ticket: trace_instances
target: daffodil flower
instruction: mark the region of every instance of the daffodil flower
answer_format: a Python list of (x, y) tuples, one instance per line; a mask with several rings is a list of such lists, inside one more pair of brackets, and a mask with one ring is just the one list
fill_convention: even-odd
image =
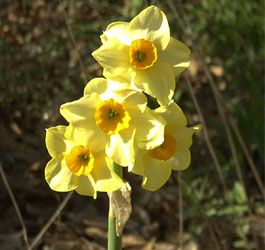
[(111, 23), (101, 37), (103, 45), (98, 49), (92, 53), (93, 56), (104, 69), (103, 74), (106, 78), (119, 81), (123, 78), (132, 83), (132, 87), (139, 89), (156, 98), (161, 105), (167, 105), (172, 98), (175, 88), (175, 77), (188, 67), (190, 63), (190, 50), (186, 45), (170, 36), (170, 31), (167, 19), (165, 15), (161, 10), (154, 6), (150, 6), (144, 10), (129, 22), (117, 22)]
[(78, 100), (62, 105), (60, 111), (63, 116), (69, 123), (78, 128), (86, 134), (86, 137), (95, 148), (106, 145), (106, 154), (116, 163), (122, 166), (128, 166), (131, 170), (135, 159), (134, 150), (137, 144), (140, 148), (151, 149), (161, 144), (164, 139), (164, 120), (154, 113), (146, 106), (147, 102), (147, 98), (144, 94), (132, 89), (124, 88), (126, 84), (116, 82), (103, 78), (95, 78), (88, 83), (84, 91), (84, 96)]
[(109, 192), (117, 190), (123, 185), (122, 179), (115, 174), (111, 169), (112, 162), (105, 154), (103, 144), (101, 148), (95, 148), (86, 137), (86, 133), (79, 131), (72, 126), (57, 126), (47, 129), (46, 134), (46, 145), (49, 153), (52, 158), (47, 164), (45, 170), (45, 178), (51, 189), (60, 192), (65, 192), (73, 190), (82, 195), (92, 196), (95, 200), (97, 196), (97, 191), (105, 192)]
[(132, 172), (137, 174), (143, 176), (142, 186), (143, 188), (151, 191), (155, 191), (164, 185), (170, 177), (172, 170), (185, 170), (190, 164), (191, 159), (190, 148), (192, 144), (192, 135), (196, 132), (202, 130), (200, 125), (189, 128), (190, 127), (186, 127), (187, 121), (185, 116), (177, 104), (172, 102), (166, 107), (156, 108), (155, 113), (160, 114), (165, 119), (166, 123), (164, 135), (164, 142), (159, 146), (150, 150), (143, 150), (138, 148), (136, 152), (136, 160)]

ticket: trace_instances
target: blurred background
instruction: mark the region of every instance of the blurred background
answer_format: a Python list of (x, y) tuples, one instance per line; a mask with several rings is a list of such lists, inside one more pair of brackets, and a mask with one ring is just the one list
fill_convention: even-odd
[[(106, 193), (100, 193), (98, 199), (73, 194), (57, 193), (51, 190), (44, 179), (44, 168), (50, 158), (44, 145), (45, 128), (66, 123), (59, 113), (60, 104), (80, 98), (87, 81), (102, 74), (102, 69), (90, 54), (101, 45), (99, 36), (109, 23), (118, 20), (129, 21), (147, 6), (154, 4), (164, 11), (168, 19), (172, 36), (187, 44), (192, 50), (191, 66), (177, 78), (174, 99), (186, 114), (190, 125), (202, 123), (204, 130), (193, 138), (191, 167), (180, 173), (174, 172), (166, 185), (157, 192), (149, 192), (141, 189), (141, 177), (125, 174), (132, 187), (132, 198), (133, 212), (125, 228), (123, 237), (124, 249), (198, 250), (264, 249), (265, 230), (264, 205), (264, 2), (247, 0), (181, 0), (150, 1), (130, 0), (78, 0), (72, 1), (16, 0), (1, 0), (0, 5), (0, 151), (1, 168), (0, 189), (0, 250), (28, 249), (105, 250), (107, 245), (107, 229), (108, 199)], [(20, 218), (11, 200), (10, 189), (14, 195), (21, 214)], [(60, 205), (63, 209), (57, 218), (55, 212)], [(52, 226), (44, 227), (51, 216)], [(25, 230), (30, 247), (25, 244)]]

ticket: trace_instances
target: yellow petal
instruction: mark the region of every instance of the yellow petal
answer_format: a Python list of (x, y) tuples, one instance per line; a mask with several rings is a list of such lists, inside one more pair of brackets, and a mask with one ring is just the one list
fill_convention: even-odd
[(190, 164), (191, 158), (190, 150), (188, 148), (187, 150), (181, 151), (175, 151), (174, 155), (169, 159), (172, 165), (172, 169), (175, 170), (183, 170), (187, 168)]
[(145, 95), (133, 89), (126, 83), (119, 83), (108, 79), (109, 85), (108, 91), (99, 95), (102, 100), (107, 100), (111, 98), (115, 100), (116, 102), (121, 103), (128, 109), (131, 107), (142, 110), (146, 107), (147, 101), (147, 99)]
[(102, 133), (96, 133), (99, 132), (97, 129), (87, 129), (75, 127), (70, 124), (67, 128), (65, 136), (70, 140), (72, 140), (76, 142), (78, 142), (78, 144), (90, 149), (93, 153), (102, 150), (105, 146), (107, 141), (106, 136)]
[(163, 61), (167, 63), (173, 68), (174, 74), (176, 76), (180, 74), (182, 72), (189, 66), (190, 62), (190, 49), (183, 43), (171, 37), (168, 45), (166, 49), (162, 51), (159, 52), (158, 55), (159, 60)]
[(78, 194), (82, 195), (91, 196), (95, 199), (97, 198), (97, 195), (96, 186), (92, 176), (90, 175), (86, 176), (80, 176), (79, 179), (79, 184), (77, 188), (75, 190)]
[(116, 37), (122, 43), (129, 45), (131, 44), (129, 29), (129, 23), (127, 22), (117, 21), (119, 22), (114, 22), (108, 25), (106, 31), (103, 32), (103, 35), (100, 36), (102, 43), (104, 43), (108, 40), (114, 37)]
[(112, 161), (105, 156), (104, 152), (99, 152), (95, 157), (95, 163), (92, 171), (91, 174), (95, 182), (97, 191), (106, 192), (110, 192), (120, 189), (123, 184), (123, 182), (121, 178), (114, 173), (111, 169), (111, 167)]
[[(167, 124), (167, 128), (168, 126), (168, 125), (172, 124), (171, 128), (175, 131), (177, 128), (181, 127), (185, 127), (187, 124), (187, 120), (183, 112), (179, 106), (176, 103), (172, 102), (167, 106), (163, 106), (158, 108), (154, 110), (155, 113), (163, 117)], [(170, 133), (172, 132), (170, 131), (169, 131)]]
[(96, 125), (94, 116), (97, 105), (101, 102), (100, 97), (95, 93), (90, 94), (92, 95), (87, 95), (75, 101), (66, 103), (61, 106), (60, 111), (61, 115), (70, 123), (75, 126), (87, 129), (95, 129)]
[(46, 130), (46, 138), (45, 138), (47, 149), (51, 157), (55, 157), (66, 151), (66, 142), (64, 138), (64, 135), (66, 130), (66, 126), (55, 126), (57, 127), (52, 127)]
[(47, 163), (45, 170), (45, 179), (49, 185), (52, 190), (60, 192), (65, 192), (70, 191), (77, 188), (78, 184), (78, 179), (79, 177), (74, 175), (67, 167), (64, 159), (57, 157), (58, 158), (54, 158)]
[(120, 96), (123, 96), (124, 100), (122, 100), (123, 103), (126, 108), (129, 112), (131, 116), (132, 116), (134, 112), (144, 112), (145, 109), (147, 104), (147, 100), (146, 96), (142, 93), (134, 90), (128, 89), (122, 89), (115, 91), (115, 93)]
[(100, 65), (112, 74), (115, 75), (123, 75), (128, 74), (128, 69), (133, 66), (131, 66), (129, 59), (129, 46), (126, 45), (120, 42), (117, 38), (113, 37), (107, 41), (98, 49), (92, 53), (92, 56), (97, 60)]
[(158, 50), (164, 50), (167, 46), (169, 42), (170, 38), (170, 32), (168, 23), (167, 19), (165, 15), (161, 10), (154, 6), (151, 6), (145, 9), (130, 22), (129, 26), (131, 38), (132, 41), (141, 38), (149, 40), (154, 43)]
[(128, 69), (128, 72), (125, 72), (121, 75), (115, 75), (111, 73), (105, 68), (103, 68), (103, 76), (114, 81), (119, 82), (128, 82), (130, 88), (135, 89), (137, 89), (136, 88), (132, 82), (131, 83), (131, 79), (133, 79), (135, 74), (133, 67), (132, 67)]
[[(91, 95), (87, 95), (83, 97), (76, 101), (70, 102), (62, 105), (60, 111), (63, 116), (70, 124), (66, 134), (67, 138), (71, 139), (91, 149), (93, 152), (102, 149), (106, 143), (106, 135), (100, 130), (96, 124), (95, 117), (96, 107), (101, 101), (99, 97), (96, 93), (92, 93)], [(76, 130), (75, 131), (74, 127), (79, 129)]]
[(84, 89), (84, 95), (88, 95), (94, 92), (101, 94), (107, 91), (108, 87), (108, 80), (102, 77), (98, 78), (95, 78), (88, 82)]
[(185, 127), (177, 130), (172, 133), (172, 134), (176, 140), (177, 144), (176, 151), (181, 151), (186, 150), (190, 148), (192, 144), (192, 137), (194, 133), (199, 131), (201, 130), (201, 126), (199, 125), (189, 128), (187, 127)]
[(151, 191), (155, 191), (162, 187), (167, 181), (169, 178), (171, 174), (172, 165), (169, 161), (157, 160), (146, 155), (146, 157), (142, 159), (146, 165), (145, 168), (145, 175), (143, 179), (142, 186), (143, 188), (148, 190)]
[(121, 130), (119, 134), (115, 134), (110, 136), (110, 140), (106, 147), (106, 154), (116, 163), (122, 166), (128, 166), (130, 169), (134, 162), (134, 145), (135, 129), (131, 128), (129, 128), (122, 131)]
[(145, 141), (141, 141), (137, 140), (136, 143), (137, 146), (142, 149), (149, 150), (153, 149), (161, 145), (164, 141), (164, 129), (159, 129), (157, 134), (149, 140)]
[(158, 116), (151, 110), (149, 108), (145, 108), (147, 109), (142, 113), (136, 112), (132, 113), (131, 118), (132, 116), (132, 122), (131, 124), (135, 126), (137, 128), (136, 133), (136, 135), (137, 145), (144, 149), (148, 150), (156, 147), (163, 143), (164, 137), (164, 131), (165, 121)]
[(144, 176), (145, 174), (145, 170), (146, 164), (143, 160), (145, 156), (148, 152), (148, 151), (140, 149), (139, 147), (135, 147), (135, 162), (131, 170), (134, 173), (138, 175)]
[(175, 79), (173, 71), (171, 67), (167, 64), (163, 62), (156, 62), (152, 67), (145, 70), (138, 70), (134, 80), (134, 83), (137, 87), (153, 97), (157, 98), (157, 101), (162, 105), (166, 105), (169, 103), (173, 96), (175, 88)]
[[(111, 98), (120, 103), (128, 96), (132, 94), (137, 92), (132, 90), (131, 86), (130, 88), (130, 83), (124, 79), (123, 78), (124, 82), (120, 82), (109, 80), (111, 79), (99, 78), (95, 78), (88, 82), (84, 90), (84, 95), (89, 95), (95, 92), (100, 96), (101, 101), (107, 100)], [(145, 100), (146, 102), (146, 97)]]

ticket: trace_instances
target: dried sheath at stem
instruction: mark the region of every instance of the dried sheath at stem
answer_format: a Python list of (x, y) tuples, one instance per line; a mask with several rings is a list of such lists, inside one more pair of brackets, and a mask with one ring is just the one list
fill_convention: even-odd
[(110, 212), (109, 210), (110, 215), (116, 218), (116, 232), (117, 236), (121, 236), (124, 227), (131, 213), (132, 208), (131, 205), (131, 187), (127, 181), (119, 190), (112, 192), (108, 192), (108, 194), (110, 201)]

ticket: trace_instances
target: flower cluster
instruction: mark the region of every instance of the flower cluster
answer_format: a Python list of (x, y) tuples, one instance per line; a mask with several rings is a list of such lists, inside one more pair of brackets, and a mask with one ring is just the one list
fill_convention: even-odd
[[(78, 100), (63, 104), (60, 109), (60, 113), (68, 122), (69, 126), (58, 126), (47, 129), (46, 136), (46, 143), (48, 151), (52, 158), (48, 163), (45, 170), (45, 178), (52, 190), (63, 192), (73, 190), (82, 195), (97, 197), (97, 191), (110, 192), (119, 189), (123, 184), (123, 180), (110, 168), (114, 162), (143, 177), (142, 187), (148, 190), (155, 191), (165, 184), (169, 178), (172, 170), (182, 170), (188, 167), (190, 163), (190, 149), (193, 133), (201, 129), (200, 125), (188, 128), (186, 118), (179, 106), (171, 100), (175, 89), (175, 77), (188, 67), (190, 62), (190, 51), (186, 45), (171, 37), (167, 19), (163, 12), (154, 6), (145, 9), (130, 22), (112, 22), (101, 36), (102, 46), (91, 54), (103, 68), (103, 78), (96, 78), (87, 83), (82, 97)], [(153, 110), (147, 106), (147, 95), (155, 97), (161, 107)]]

